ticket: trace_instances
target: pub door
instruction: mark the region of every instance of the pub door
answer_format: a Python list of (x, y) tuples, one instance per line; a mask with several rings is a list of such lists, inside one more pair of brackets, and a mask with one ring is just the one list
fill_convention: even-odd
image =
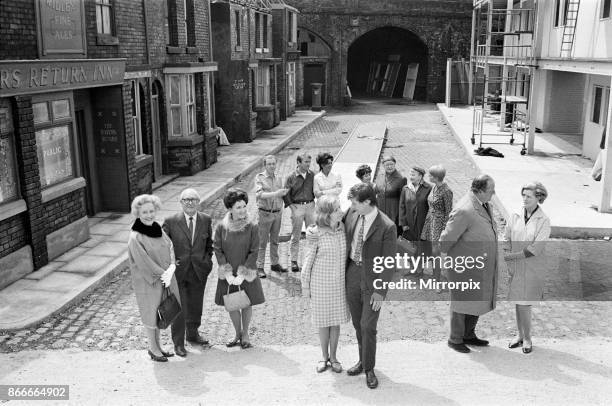
[(75, 108), (75, 124), (77, 133), (80, 168), (81, 176), (86, 180), (85, 197), (87, 215), (92, 216), (101, 210), (101, 203), (98, 184), (95, 150), (92, 125), (92, 117), (89, 90), (79, 90), (74, 92)]

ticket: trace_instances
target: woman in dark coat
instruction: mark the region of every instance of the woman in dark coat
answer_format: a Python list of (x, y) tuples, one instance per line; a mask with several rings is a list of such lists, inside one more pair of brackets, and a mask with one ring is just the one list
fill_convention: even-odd
[(178, 285), (174, 276), (175, 267), (175, 260), (172, 242), (155, 220), (157, 211), (161, 208), (161, 202), (158, 197), (151, 195), (138, 195), (131, 204), (131, 211), (136, 220), (132, 227), (128, 242), (128, 256), (133, 288), (143, 324), (147, 333), (149, 344), (148, 354), (154, 361), (163, 362), (168, 361), (167, 357), (175, 355), (162, 350), (160, 343), (160, 331), (157, 327), (157, 310), (161, 301), (163, 288), (161, 284), (168, 286), (177, 299), (180, 300)]
[(399, 224), (399, 202), (402, 189), (407, 183), (407, 179), (396, 169), (396, 161), (394, 157), (390, 156), (384, 156), (382, 163), (385, 170), (384, 177), (376, 183), (377, 199), (377, 207), (381, 210), (396, 224), (398, 237), (401, 233), (401, 228)]
[(227, 348), (239, 345), (244, 349), (251, 347), (248, 328), (252, 317), (252, 306), (265, 302), (262, 286), (256, 271), (256, 261), (259, 247), (258, 226), (250, 222), (247, 213), (248, 194), (244, 191), (239, 189), (229, 189), (225, 195), (223, 201), (228, 212), (222, 221), (217, 227), (214, 234), (213, 247), (218, 264), (218, 281), (215, 299), (215, 304), (223, 306), (224, 302), (223, 295), (243, 289), (251, 301), (251, 306), (241, 310), (229, 312), (235, 331), (235, 338), (226, 344)]
[[(446, 171), (442, 165), (434, 165), (429, 170), (429, 179), (433, 186), (428, 198), (429, 209), (420, 239), (430, 242), (428, 249), (434, 255), (438, 255), (438, 243), (440, 236), (446, 225), (453, 207), (453, 194), (451, 190), (444, 181)], [(433, 277), (440, 281), (441, 270), (435, 267), (433, 271)]]

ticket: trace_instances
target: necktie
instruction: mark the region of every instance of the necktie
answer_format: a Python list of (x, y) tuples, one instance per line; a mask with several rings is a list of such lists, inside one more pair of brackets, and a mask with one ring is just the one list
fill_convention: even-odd
[(360, 226), (357, 238), (357, 245), (355, 248), (355, 254), (354, 252), (355, 260), (356, 262), (361, 263), (362, 261), (362, 250), (364, 238), (365, 222), (365, 218), (362, 214), (357, 221), (361, 221), (361, 226)]
[(489, 206), (487, 202), (483, 203), (482, 205), (489, 216), (490, 216)]
[(194, 230), (193, 223), (193, 217), (189, 217), (189, 231), (191, 240), (191, 244), (193, 244), (193, 234)]

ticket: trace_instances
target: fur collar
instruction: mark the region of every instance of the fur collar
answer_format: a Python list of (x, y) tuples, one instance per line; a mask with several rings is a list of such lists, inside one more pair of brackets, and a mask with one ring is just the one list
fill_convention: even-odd
[(250, 220), (248, 216), (245, 219), (236, 221), (233, 220), (230, 212), (228, 212), (222, 221), (224, 226), (228, 231), (237, 232), (241, 232), (245, 230), (250, 223)]
[(158, 238), (162, 237), (162, 228), (157, 222), (153, 222), (151, 226), (148, 226), (141, 222), (141, 221), (138, 217), (132, 226), (132, 230), (140, 233), (152, 238)]

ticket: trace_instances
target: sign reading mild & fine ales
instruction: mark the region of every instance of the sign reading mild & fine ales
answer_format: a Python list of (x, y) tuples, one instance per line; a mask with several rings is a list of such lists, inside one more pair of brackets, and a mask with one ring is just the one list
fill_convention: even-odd
[(98, 149), (98, 156), (103, 157), (113, 157), (121, 155), (122, 128), (121, 113), (121, 109), (117, 108), (98, 108), (93, 111), (94, 120), (94, 132), (96, 140), (96, 144)]
[(86, 54), (86, 38), (84, 20), (84, 0), (36, 0), (36, 3), (39, 40), (39, 52), (41, 57), (57, 57), (63, 55), (71, 55), (73, 56)]

